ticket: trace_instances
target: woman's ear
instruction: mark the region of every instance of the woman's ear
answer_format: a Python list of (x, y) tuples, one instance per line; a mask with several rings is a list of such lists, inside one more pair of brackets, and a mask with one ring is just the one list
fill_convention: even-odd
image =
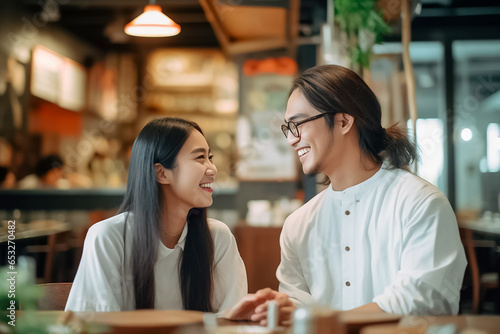
[(161, 184), (168, 184), (170, 183), (168, 174), (169, 170), (168, 170), (159, 163), (157, 163), (154, 165), (156, 177), (157, 182)]
[(352, 115), (345, 113), (340, 113), (334, 116), (338, 116), (338, 120), (340, 124), (340, 130), (342, 134), (346, 134), (350, 131), (354, 124), (354, 118)]

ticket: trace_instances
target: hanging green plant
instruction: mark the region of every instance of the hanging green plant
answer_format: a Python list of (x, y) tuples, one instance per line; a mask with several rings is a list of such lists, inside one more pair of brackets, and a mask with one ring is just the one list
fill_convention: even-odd
[(373, 45), (381, 43), (384, 35), (390, 32), (390, 27), (384, 20), (383, 11), (377, 8), (377, 1), (373, 0), (329, 0), (334, 2), (334, 10), (335, 20), (346, 33), (348, 40), (347, 50), (350, 58), (351, 64), (357, 64), (364, 68), (368, 68)]

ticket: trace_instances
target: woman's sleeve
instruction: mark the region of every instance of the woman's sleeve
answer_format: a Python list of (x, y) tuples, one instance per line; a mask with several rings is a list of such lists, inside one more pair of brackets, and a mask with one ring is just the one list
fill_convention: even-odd
[(239, 253), (235, 239), (228, 227), (224, 223), (218, 222), (224, 226), (218, 226), (214, 235), (214, 246), (215, 250), (214, 261), (214, 312), (220, 312), (230, 308), (246, 296), (248, 291), (246, 269)]
[(120, 233), (114, 227), (107, 227), (104, 222), (96, 224), (90, 228), (85, 239), (82, 258), (67, 301), (65, 310), (78, 311), (93, 311), (97, 312), (114, 311), (119, 311), (123, 310), (121, 270), (123, 255), (123, 239)]

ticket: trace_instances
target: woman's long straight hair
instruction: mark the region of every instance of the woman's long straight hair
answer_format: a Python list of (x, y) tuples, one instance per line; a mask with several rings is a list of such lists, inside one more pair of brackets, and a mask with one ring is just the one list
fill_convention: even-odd
[[(162, 226), (163, 196), (159, 185), (156, 180), (154, 165), (159, 163), (169, 170), (175, 167), (177, 155), (193, 130), (198, 131), (203, 134), (200, 128), (196, 123), (176, 118), (161, 118), (148, 123), (142, 130), (133, 145), (130, 161), (126, 194), (118, 212), (127, 212), (127, 222), (130, 214), (132, 218), (132, 237), (131, 264), (132, 268), (135, 302), (136, 309), (152, 309), (155, 305), (155, 274), (154, 269), (158, 254), (158, 248)], [(180, 287), (184, 309), (211, 312), (212, 308), (214, 247), (212, 238), (207, 221), (206, 208), (194, 208), (189, 211), (187, 218), (188, 232), (183, 253), (179, 265), (180, 269), (179, 274)], [(160, 277), (158, 284), (162, 281)]]
[[(307, 70), (294, 81), (290, 92), (290, 96), (297, 88), (315, 109), (322, 113), (328, 112), (345, 113), (354, 117), (354, 121), (359, 137), (360, 150), (376, 163), (381, 163), (386, 159), (393, 168), (405, 168), (418, 158), (415, 144), (410, 141), (404, 129), (399, 128), (396, 124), (384, 129), (381, 124), (381, 108), (376, 96), (364, 81), (354, 72), (341, 66), (333, 65), (315, 66)], [(334, 125), (334, 114), (329, 114), (324, 117), (331, 130)]]

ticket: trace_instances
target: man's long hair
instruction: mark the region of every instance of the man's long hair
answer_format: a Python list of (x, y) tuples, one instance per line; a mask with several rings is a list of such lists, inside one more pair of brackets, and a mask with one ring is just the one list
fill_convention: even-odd
[[(418, 159), (416, 145), (409, 140), (405, 130), (400, 128), (395, 124), (385, 129), (381, 126), (381, 108), (376, 96), (364, 81), (354, 72), (341, 66), (333, 65), (315, 66), (307, 70), (294, 81), (290, 91), (290, 95), (297, 89), (301, 92), (311, 105), (321, 113), (332, 112), (349, 114), (354, 117), (354, 121), (359, 137), (359, 146), (362, 152), (376, 163), (382, 163), (385, 159), (392, 168), (407, 168), (414, 160)], [(329, 127), (333, 130), (335, 114), (327, 114), (325, 119)]]

